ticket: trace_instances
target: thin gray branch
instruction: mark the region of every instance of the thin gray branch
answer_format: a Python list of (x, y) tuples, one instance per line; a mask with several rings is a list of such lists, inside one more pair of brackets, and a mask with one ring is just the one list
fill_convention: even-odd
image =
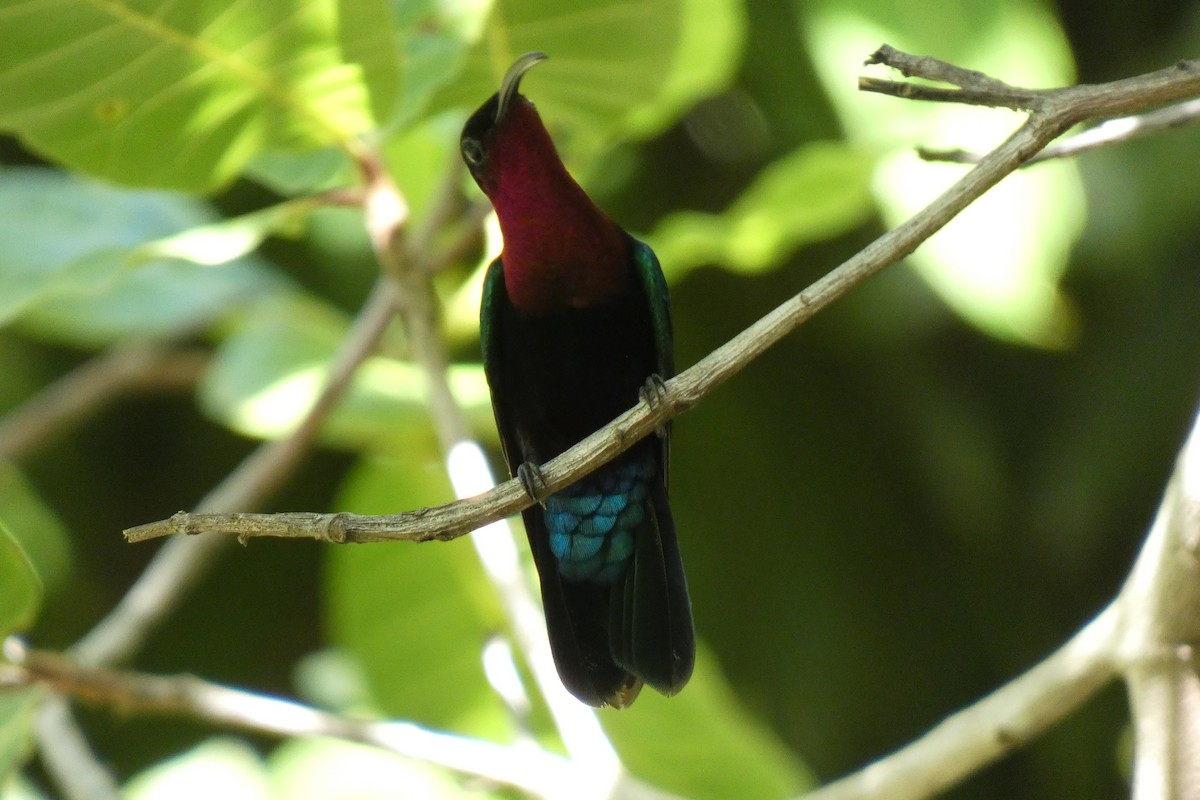
[[(323, 422), (342, 397), (359, 364), (371, 353), (391, 318), (394, 298), (389, 282), (379, 280), (334, 359), (326, 385), (301, 424), (287, 437), (261, 445), (202, 500), (197, 507), (213, 512), (250, 508), (260, 504), (284, 482), (308, 451)], [(74, 656), (86, 664), (115, 664), (130, 658), (157, 626), (173, 612), (186, 592), (205, 574), (225, 547), (211, 540), (177, 538), (163, 547), (113, 610), (71, 649)]]
[(1200, 797), (1200, 676), (1196, 651), (1200, 639), (1200, 430), (1198, 415), (1158, 511), (1147, 542), (1118, 600), (1122, 613), (1122, 635), (1120, 651), (1129, 696), (1134, 735), (1133, 796), (1136, 800), (1195, 800)]
[[(7, 686), (42, 685), (56, 694), (130, 713), (180, 716), (200, 720), (210, 724), (278, 736), (326, 736), (372, 745), (396, 754), (541, 796), (561, 796), (561, 788), (570, 785), (572, 770), (568, 759), (524, 742), (514, 747), (431, 730), (406, 722), (353, 719), (288, 700), (221, 685), (189, 675), (164, 676), (83, 666), (52, 652), (26, 649), (11, 639), (5, 643), (5, 652), (23, 675), (7, 675)], [(103, 778), (80, 768), (81, 759), (72, 759), (70, 773), (79, 786), (68, 793), (71, 798), (119, 797), (114, 784), (105, 785)], [(51, 701), (51, 710), (65, 706), (65, 700), (57, 697)], [(66, 754), (55, 748), (61, 759)]]
[[(35, 736), (41, 744), (38, 752), (47, 771), (67, 800), (120, 800), (122, 796), (116, 780), (96, 756), (72, 715), (68, 701), (62, 696), (50, 694), (41, 701), (34, 725)], [(45, 742), (53, 742), (53, 746), (45, 746)]]
[(177, 351), (158, 344), (138, 343), (110, 349), (82, 364), (47, 386), (0, 419), (0, 460), (18, 460), (28, 455), (54, 436), (61, 435), (122, 396), (133, 392), (174, 391), (191, 387), (208, 364), (208, 355), (199, 351)]

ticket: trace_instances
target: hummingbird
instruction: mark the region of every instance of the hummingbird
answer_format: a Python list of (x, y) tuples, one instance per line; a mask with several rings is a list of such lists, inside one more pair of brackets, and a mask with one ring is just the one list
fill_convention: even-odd
[(466, 121), (460, 140), (462, 158), (498, 216), (504, 248), (487, 270), (481, 303), (480, 326), (483, 361), (505, 461), (537, 502), (522, 515), (538, 575), (551, 647), (560, 679), (573, 696), (592, 706), (628, 707), (645, 683), (666, 696), (680, 692), (691, 676), (696, 652), (691, 607), (668, 495), (669, 425), (645, 437), (620, 456), (561, 491), (547, 495), (539, 467), (640, 402), (658, 402), (665, 381), (675, 374), (669, 290), (654, 252), (603, 213), (567, 171), (534, 105), (518, 91), (523, 75), (547, 56), (537, 51), (520, 56), (506, 72), (497, 91)]

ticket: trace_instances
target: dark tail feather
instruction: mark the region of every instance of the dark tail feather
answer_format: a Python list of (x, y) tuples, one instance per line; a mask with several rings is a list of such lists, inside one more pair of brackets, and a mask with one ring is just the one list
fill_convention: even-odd
[(613, 584), (562, 580), (541, 509), (536, 506), (523, 512), (524, 520), (539, 575), (549, 637), (560, 678), (573, 695), (589, 705), (623, 707), (634, 701), (644, 681), (666, 696), (680, 692), (692, 674), (695, 652), (694, 632), (686, 581), (665, 488), (659, 483), (652, 488), (651, 513), (637, 532), (634, 557), (623, 579)]
[(623, 623), (620, 627), (612, 624), (612, 648), (617, 663), (665, 695), (673, 695), (682, 689), (692, 674), (695, 652), (694, 630), (685, 576), (665, 487), (658, 483), (652, 490), (652, 514), (637, 535), (635, 557), (625, 580), (624, 591), (613, 592), (611, 618), (615, 622), (619, 615)]
[(634, 700), (643, 683), (617, 664), (610, 649), (610, 594), (621, 587), (585, 582), (566, 582), (560, 577), (556, 559), (549, 545), (549, 538), (541, 509), (536, 506), (522, 513), (539, 576), (548, 633), (556, 667), (563, 683), (570, 693), (583, 702), (595, 707), (609, 705), (623, 708)]

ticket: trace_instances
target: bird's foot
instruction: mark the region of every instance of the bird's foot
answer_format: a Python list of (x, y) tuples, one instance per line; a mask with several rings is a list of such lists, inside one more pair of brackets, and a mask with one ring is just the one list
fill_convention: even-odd
[[(657, 374), (651, 374), (639, 390), (639, 398), (649, 406), (652, 411), (657, 413), (666, 403), (667, 391), (663, 378)], [(655, 429), (660, 439), (666, 436), (668, 423), (663, 423)]]
[(527, 494), (535, 501), (544, 508), (546, 499), (549, 494), (546, 483), (540, 467), (531, 461), (527, 461), (520, 464), (517, 469), (517, 477), (521, 482)]

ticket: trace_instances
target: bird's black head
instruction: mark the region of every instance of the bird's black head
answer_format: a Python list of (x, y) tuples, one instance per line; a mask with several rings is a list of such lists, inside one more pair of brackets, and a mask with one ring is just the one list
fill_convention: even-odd
[(495, 143), (496, 133), (503, 125), (518, 96), (519, 84), (525, 73), (536, 64), (548, 58), (545, 53), (534, 51), (520, 56), (508, 69), (501, 82), (499, 91), (491, 96), (466, 122), (460, 140), (461, 155), (477, 183), (486, 191), (493, 178), (490, 162)]

